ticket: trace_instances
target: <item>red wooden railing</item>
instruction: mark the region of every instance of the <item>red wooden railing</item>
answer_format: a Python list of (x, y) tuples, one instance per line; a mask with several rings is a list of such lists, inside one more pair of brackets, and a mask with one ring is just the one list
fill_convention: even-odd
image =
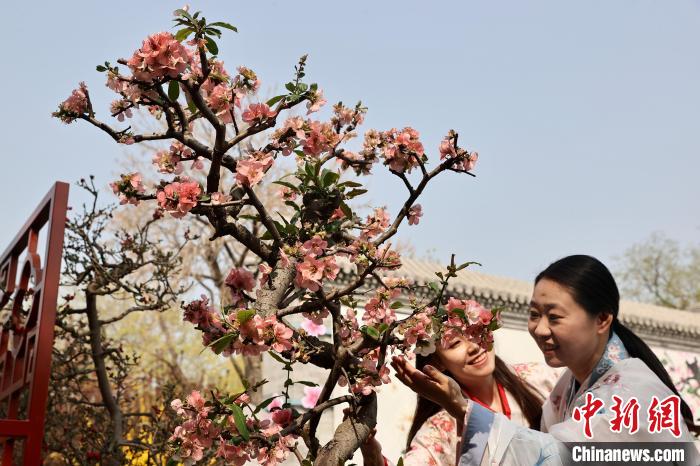
[[(23, 440), (22, 460), (24, 465), (32, 466), (41, 464), (42, 444), (49, 383), (57, 300), (69, 187), (67, 183), (57, 182), (44, 198), (0, 257), (0, 311), (5, 318), (0, 335), (0, 444), (2, 448), (2, 466), (12, 465), (13, 457), (20, 453), (18, 440)], [(40, 236), (45, 242), (45, 251), (43, 257), (37, 252)]]

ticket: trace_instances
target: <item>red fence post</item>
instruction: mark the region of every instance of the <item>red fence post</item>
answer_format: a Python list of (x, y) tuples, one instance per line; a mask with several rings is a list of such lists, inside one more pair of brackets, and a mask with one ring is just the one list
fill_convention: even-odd
[[(46, 412), (59, 283), (69, 188), (68, 183), (56, 182), (0, 257), (0, 309), (7, 317), (0, 332), (0, 411), (5, 418), (0, 419), (0, 443), (2, 447), (2, 466), (12, 465), (15, 441), (20, 438), (24, 439), (23, 464), (27, 466), (40, 465)], [(44, 234), (46, 245), (43, 258), (37, 251), (40, 233)], [(25, 309), (27, 300), (32, 304)]]

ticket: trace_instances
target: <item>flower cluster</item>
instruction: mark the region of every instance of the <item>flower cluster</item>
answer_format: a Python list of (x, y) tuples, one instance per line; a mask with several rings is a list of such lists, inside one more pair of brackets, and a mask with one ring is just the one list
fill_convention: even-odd
[(492, 331), (500, 327), (500, 314), (499, 310), (492, 311), (485, 308), (480, 304), (473, 300), (462, 300), (452, 297), (450, 297), (445, 308), (447, 313), (442, 332), (442, 344), (445, 345), (453, 338), (460, 335), (467, 335), (474, 341), (481, 346), (485, 348), (490, 348), (493, 342), (493, 336)]
[[(249, 405), (250, 399), (246, 393), (233, 397), (228, 397), (210, 402), (205, 401), (198, 391), (194, 391), (183, 401), (177, 398), (171, 402), (171, 407), (184, 421), (176, 428), (170, 440), (176, 447), (175, 459), (189, 466), (203, 459), (205, 454), (212, 454), (216, 458), (222, 459), (228, 464), (242, 466), (250, 460), (264, 466), (277, 466), (286, 460), (293, 448), (297, 437), (292, 434), (282, 436), (282, 429), (290, 424), (293, 419), (292, 409), (283, 409), (277, 404), (269, 403), (270, 414), (266, 416), (256, 415), (254, 408)], [(307, 393), (307, 404), (314, 402), (312, 393)], [(242, 413), (244, 409), (250, 411), (250, 417)]]
[(321, 288), (323, 279), (334, 280), (339, 272), (339, 268), (333, 255), (321, 257), (327, 247), (327, 242), (319, 237), (315, 237), (305, 242), (299, 249), (303, 255), (303, 259), (297, 263), (296, 268), (295, 285), (301, 288), (305, 288), (311, 291), (317, 291)]
[(259, 182), (267, 171), (273, 164), (274, 159), (269, 153), (261, 152), (255, 152), (245, 159), (238, 160), (236, 167), (236, 181), (239, 185), (252, 187)]
[(152, 161), (160, 173), (169, 174), (181, 174), (183, 170), (181, 160), (192, 160), (194, 155), (193, 151), (185, 146), (180, 141), (175, 141), (169, 148), (168, 150), (161, 150), (156, 153)]
[(274, 110), (270, 109), (268, 105), (264, 103), (258, 103), (256, 104), (250, 104), (248, 108), (242, 113), (242, 117), (243, 121), (252, 125), (256, 123), (259, 123), (267, 119), (272, 118), (277, 114)]
[(184, 176), (178, 177), (171, 183), (162, 185), (157, 192), (156, 197), (158, 203), (161, 208), (169, 212), (174, 218), (180, 218), (186, 215), (190, 210), (196, 206), (202, 193), (202, 189), (199, 183)]
[(233, 301), (232, 306), (238, 306), (245, 301), (245, 297), (243, 293), (252, 291), (255, 286), (255, 279), (253, 273), (241, 267), (242, 268), (232, 268), (227, 276), (225, 280), (225, 284), (230, 290)]
[[(280, 352), (292, 350), (294, 346), (292, 339), (293, 335), (293, 330), (283, 323), (278, 321), (274, 315), (263, 318), (253, 310), (232, 306), (226, 315), (220, 315), (210, 306), (207, 298), (203, 295), (200, 300), (195, 300), (184, 306), (184, 320), (194, 323), (199, 330), (203, 332), (203, 345), (212, 347), (213, 351), (227, 355), (233, 354), (258, 355), (271, 349)], [(247, 274), (241, 273), (239, 269), (234, 269), (234, 278), (229, 274), (229, 282), (239, 287), (235, 293), (240, 297), (240, 290), (252, 289)], [(240, 298), (236, 305), (245, 305), (245, 300)]]
[(117, 194), (122, 205), (129, 203), (129, 204), (138, 205), (139, 201), (138, 196), (144, 193), (145, 189), (142, 182), (142, 176), (138, 173), (132, 173), (130, 174), (123, 174), (120, 176), (120, 180), (110, 183), (110, 186), (115, 194)]
[(71, 123), (81, 115), (87, 112), (89, 108), (89, 102), (87, 86), (84, 82), (80, 82), (79, 87), (73, 90), (70, 96), (63, 102), (59, 105), (59, 109), (55, 112), (51, 115), (58, 118), (62, 121), (67, 124)]
[(419, 132), (412, 128), (408, 127), (401, 130), (393, 129), (383, 132), (370, 131), (366, 132), (364, 145), (361, 153), (365, 159), (375, 159), (378, 155), (384, 160), (384, 164), (388, 166), (392, 170), (399, 173), (409, 173), (414, 168), (419, 166), (419, 162), (424, 160), (424, 148), (419, 139)]
[(459, 159), (451, 166), (451, 170), (467, 172), (473, 170), (478, 159), (478, 152), (472, 152), (470, 153), (463, 149), (456, 146), (456, 134), (452, 131), (441, 141), (439, 149), (441, 160), (450, 159)]
[(136, 79), (143, 82), (150, 82), (165, 77), (176, 78), (186, 70), (191, 62), (193, 53), (178, 41), (169, 32), (160, 32), (149, 36), (143, 42), (141, 48), (136, 51), (127, 63)]

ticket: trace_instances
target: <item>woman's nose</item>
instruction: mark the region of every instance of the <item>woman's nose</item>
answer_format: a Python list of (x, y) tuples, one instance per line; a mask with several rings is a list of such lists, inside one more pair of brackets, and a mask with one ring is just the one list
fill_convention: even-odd
[(468, 354), (472, 355), (477, 354), (480, 350), (480, 346), (474, 342), (472, 341), (467, 341), (467, 348)]
[(538, 320), (538, 321), (533, 333), (536, 337), (544, 339), (551, 335), (551, 331), (549, 327), (548, 322), (546, 318), (542, 318)]

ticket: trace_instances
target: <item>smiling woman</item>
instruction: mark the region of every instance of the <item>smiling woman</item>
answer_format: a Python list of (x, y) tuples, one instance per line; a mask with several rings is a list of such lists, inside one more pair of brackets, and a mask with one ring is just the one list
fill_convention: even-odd
[(577, 255), (563, 258), (553, 263), (537, 276), (532, 298), (528, 329), (542, 351), (549, 367), (567, 367), (543, 406), (539, 432), (514, 423), (504, 415), (486, 408), (479, 403), (459, 396), (459, 382), (427, 366), (421, 371), (412, 367), (402, 359), (394, 359), (397, 376), (416, 392), (440, 405), (460, 423), (463, 419), (462, 441), (458, 451), (460, 465), (480, 464), (487, 458), (489, 464), (513, 465), (520, 464), (564, 464), (570, 454), (562, 442), (686, 442), (686, 464), (695, 464), (697, 458), (690, 431), (697, 432), (690, 409), (680, 396), (659, 360), (645, 343), (618, 320), (619, 294), (614, 278), (601, 262), (591, 256)]
[[(435, 352), (427, 356), (417, 355), (416, 362), (418, 369), (429, 371), (438, 371), (454, 378), (458, 384), (459, 395), (474, 402), (495, 413), (500, 413), (518, 425), (539, 428), (542, 409), (542, 403), (555, 384), (555, 371), (534, 363), (509, 366), (492, 351), (486, 351), (464, 335), (453, 335), (436, 346)], [(414, 415), (407, 439), (406, 452), (403, 458), (404, 466), (446, 466), (454, 464), (456, 451), (460, 438), (460, 431), (454, 418), (438, 404), (418, 394)], [(381, 453), (381, 445), (372, 437), (362, 447), (364, 466), (380, 466), (386, 463)]]

